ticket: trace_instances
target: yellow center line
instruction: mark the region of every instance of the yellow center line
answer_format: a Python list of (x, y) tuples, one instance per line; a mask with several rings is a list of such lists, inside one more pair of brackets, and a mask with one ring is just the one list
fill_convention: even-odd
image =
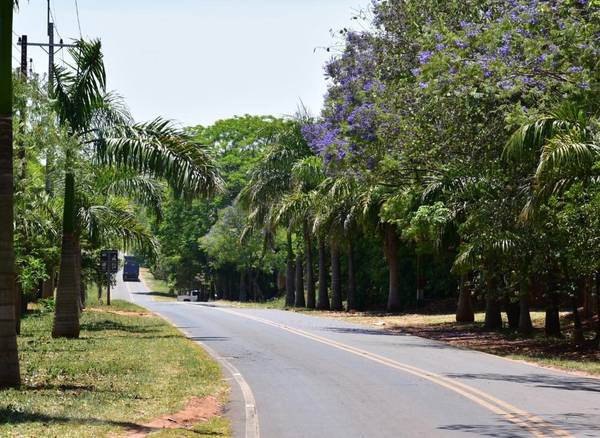
[(311, 333), (266, 319), (249, 315), (226, 309), (215, 307), (217, 310), (278, 328), (286, 331), (356, 355), (395, 369), (420, 377), (446, 388), (503, 417), (514, 424), (526, 430), (535, 436), (541, 438), (560, 437), (575, 438), (570, 433), (561, 429), (539, 417), (525, 411), (478, 389), (447, 377), (390, 359), (376, 354)]

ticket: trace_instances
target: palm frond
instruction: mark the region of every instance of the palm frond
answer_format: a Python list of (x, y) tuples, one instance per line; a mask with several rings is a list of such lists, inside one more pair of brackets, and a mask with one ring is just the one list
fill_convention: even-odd
[(132, 169), (152, 176), (166, 179), (175, 192), (180, 195), (209, 195), (221, 192), (223, 184), (217, 168), (213, 160), (201, 146), (193, 142), (189, 136), (174, 127), (170, 121), (159, 118), (150, 122), (131, 126), (119, 127), (108, 132), (95, 143), (96, 147), (97, 157), (102, 164), (119, 166)]

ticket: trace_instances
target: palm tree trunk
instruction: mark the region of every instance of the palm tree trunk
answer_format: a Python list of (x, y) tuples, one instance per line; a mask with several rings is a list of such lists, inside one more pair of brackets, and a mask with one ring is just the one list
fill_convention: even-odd
[(82, 263), (82, 257), (80, 240), (80, 236), (79, 232), (75, 232), (75, 238), (74, 243), (75, 245), (76, 263), (75, 269), (77, 282), (78, 283), (77, 287), (79, 291), (79, 306), (81, 312), (84, 309), (85, 305), (85, 285), (81, 275), (82, 269), (81, 267)]
[(78, 338), (80, 329), (79, 321), (80, 307), (79, 272), (76, 271), (77, 259), (75, 236), (75, 210), (74, 206), (75, 200), (74, 175), (68, 172), (65, 177), (65, 191), (63, 225), (63, 231), (59, 280), (56, 296), (56, 302), (54, 324), (52, 337)]
[(545, 333), (547, 337), (562, 337), (561, 329), (560, 325), (559, 302), (559, 298), (557, 293), (552, 290), (549, 294), (545, 318)]
[(399, 287), (398, 245), (399, 241), (394, 225), (390, 224), (384, 224), (385, 229), (384, 246), (386, 259), (388, 264), (389, 276), (389, 287), (387, 309), (388, 312), (397, 312), (401, 310), (401, 303)]
[(54, 152), (52, 148), (53, 147), (49, 147), (46, 154), (45, 175), (45, 191), (50, 197), (54, 197), (54, 189), (53, 185), (52, 176), (54, 161)]
[(42, 292), (42, 297), (43, 299), (48, 298), (53, 298), (54, 292), (54, 281), (55, 269), (51, 268), (47, 270), (48, 279), (47, 277), (47, 279), (43, 281)]
[(517, 330), (519, 326), (520, 314), (521, 307), (520, 306), (520, 301), (513, 301), (510, 296), (507, 295), (505, 298), (505, 306), (509, 329), (513, 330)]
[(286, 273), (286, 302), (285, 300), (286, 307), (293, 307), (295, 298), (295, 276), (294, 259), (294, 255), (292, 241), (292, 232), (291, 227), (288, 227), (287, 234), (287, 250)]
[(13, 1), (2, 1), (0, 5), (0, 388), (20, 386), (20, 373), (16, 339), (15, 308), (15, 286), (16, 274), (14, 249), (13, 176), (12, 87), (12, 74), (11, 70)]
[(600, 272), (595, 272), (595, 284), (596, 306), (596, 313), (597, 317), (596, 328), (596, 333), (594, 341), (596, 348), (600, 348)]
[(339, 311), (343, 310), (343, 305), (341, 287), (341, 279), (340, 256), (339, 249), (337, 243), (332, 241), (331, 246), (331, 272), (332, 294), (332, 301), (331, 306), (332, 310)]
[(572, 305), (572, 312), (574, 324), (574, 341), (575, 345), (579, 347), (583, 347), (585, 340), (583, 328), (581, 319), (580, 314), (578, 309), (579, 305), (579, 298), (577, 293), (574, 293), (571, 299)]
[(519, 301), (520, 309), (518, 329), (521, 334), (528, 335), (533, 331), (533, 327), (530, 312), (530, 301), (529, 284), (529, 280), (527, 279), (521, 281), (520, 290), (520, 303)]
[(467, 274), (461, 274), (459, 282), (459, 295), (457, 307), (456, 318), (456, 323), (470, 323), (474, 322), (474, 313), (472, 303), (471, 295), (471, 291), (469, 287), (467, 287)]
[(417, 280), (416, 301), (417, 307), (422, 307), (425, 303), (425, 287), (426, 283), (422, 265), (423, 263), (423, 258), (421, 254), (416, 254), (416, 272)]
[[(16, 290), (15, 303), (15, 319), (16, 331), (17, 335), (21, 335), (21, 320), (23, 316), (24, 312), (23, 310), (25, 298), (23, 293), (22, 286), (18, 280), (16, 283), (16, 287), (15, 292)], [(26, 303), (25, 306), (26, 308)]]
[(485, 295), (486, 306), (485, 311), (485, 318), (484, 327), (488, 330), (497, 330), (502, 328), (503, 324), (502, 319), (501, 308), (497, 293), (495, 273), (495, 266), (493, 263), (489, 263), (488, 269), (484, 272), (486, 288)]
[(348, 278), (347, 301), (347, 311), (357, 310), (356, 293), (355, 266), (353, 240), (351, 236), (348, 240), (348, 253), (347, 258)]
[(246, 277), (247, 277), (245, 269), (242, 268), (240, 275), (239, 299), (240, 302), (245, 302), (248, 300), (247, 287)]
[(302, 256), (299, 251), (296, 256), (295, 279), (295, 298), (294, 307), (305, 307), (305, 301), (304, 288), (303, 275)]
[(307, 308), (315, 309), (316, 305), (316, 300), (315, 287), (313, 263), (313, 253), (311, 233), (307, 222), (305, 221), (303, 225), (304, 243), (305, 247), (306, 265), (305, 267), (306, 271), (306, 296), (307, 294), (306, 304)]
[(326, 251), (325, 244), (323, 239), (319, 239), (319, 290), (317, 308), (321, 310), (330, 310), (330, 305), (328, 293), (328, 287), (327, 282), (328, 272), (326, 260)]

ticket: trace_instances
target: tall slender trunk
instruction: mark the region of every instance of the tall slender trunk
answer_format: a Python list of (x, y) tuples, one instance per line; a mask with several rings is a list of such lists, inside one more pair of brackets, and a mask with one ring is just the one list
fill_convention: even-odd
[(248, 300), (247, 286), (246, 277), (247, 277), (245, 269), (242, 268), (240, 275), (239, 299), (240, 302), (244, 302)]
[(347, 249), (348, 247), (347, 262), (348, 279), (347, 294), (347, 311), (357, 310), (356, 293), (355, 267), (354, 252), (354, 246), (352, 237), (350, 236), (348, 239)]
[(45, 175), (45, 191), (50, 197), (54, 197), (54, 188), (53, 184), (52, 177), (54, 162), (54, 151), (50, 145), (46, 153)]
[(530, 293), (529, 291), (530, 287), (529, 279), (521, 280), (520, 289), (520, 302), (519, 300), (520, 309), (518, 329), (521, 334), (528, 335), (533, 331), (533, 327), (530, 312)]
[(600, 347), (600, 272), (595, 272), (595, 285), (596, 307), (596, 313), (597, 317), (596, 328), (596, 333), (594, 343), (595, 341), (596, 348)]
[(14, 249), (13, 179), (12, 86), (11, 59), (12, 55), (12, 39), (13, 1), (1, 1), (0, 6), (0, 388), (20, 386), (20, 373), (16, 339), (15, 308), (15, 289), (16, 273)]
[(520, 314), (520, 301), (514, 301), (510, 296), (506, 296), (505, 299), (506, 315), (507, 313), (508, 325), (509, 329), (513, 330), (517, 330), (519, 326)]
[(76, 231), (74, 236), (74, 240), (76, 260), (75, 270), (76, 274), (77, 287), (79, 291), (79, 306), (81, 312), (84, 309), (85, 305), (85, 285), (81, 275), (82, 269), (82, 255), (81, 250), (80, 235), (78, 231)]
[(21, 325), (23, 301), (23, 294), (21, 285), (17, 280), (15, 291), (15, 328), (17, 335), (21, 335)]
[(47, 279), (43, 281), (42, 292), (42, 298), (53, 298), (54, 294), (54, 286), (55, 268), (53, 267), (47, 270), (48, 279), (47, 277)]
[(303, 278), (303, 274), (302, 255), (299, 250), (296, 256), (295, 279), (295, 298), (294, 307), (305, 307), (304, 283)]
[(80, 303), (79, 277), (81, 272), (76, 272), (77, 260), (75, 237), (75, 210), (74, 206), (75, 200), (74, 175), (68, 172), (65, 177), (65, 191), (61, 256), (59, 280), (56, 296), (56, 300), (54, 324), (52, 333), (53, 337), (78, 338), (80, 329), (79, 321)]
[(494, 330), (501, 329), (503, 324), (502, 322), (501, 307), (497, 294), (495, 277), (494, 276), (494, 267), (493, 265), (488, 268), (486, 274), (486, 289), (485, 298), (486, 302), (485, 315), (485, 321), (484, 325), (487, 330)]
[(593, 317), (594, 313), (594, 301), (592, 292), (593, 284), (593, 276), (586, 276), (583, 282), (583, 318), (589, 319)]
[(307, 222), (305, 221), (303, 225), (303, 230), (305, 250), (306, 265), (305, 267), (306, 273), (305, 277), (306, 287), (306, 304), (307, 308), (315, 309), (316, 305), (315, 287), (313, 263), (313, 253), (311, 233)]
[(387, 312), (397, 312), (401, 310), (401, 302), (399, 286), (398, 246), (399, 242), (399, 239), (395, 229), (395, 226), (391, 224), (385, 224), (384, 249), (386, 260), (388, 265), (389, 279), (389, 287), (387, 307)]
[(286, 302), (285, 300), (286, 307), (293, 307), (295, 299), (295, 277), (294, 256), (292, 240), (292, 231), (290, 226), (288, 226), (287, 235), (287, 250), (286, 273)]
[(571, 298), (572, 310), (573, 319), (574, 325), (574, 341), (575, 345), (579, 347), (583, 347), (585, 340), (583, 328), (581, 319), (580, 314), (578, 309), (579, 305), (579, 299), (577, 291)]
[(474, 313), (472, 303), (471, 295), (471, 291), (467, 284), (467, 274), (460, 274), (459, 285), (459, 294), (456, 315), (456, 321), (459, 323), (470, 323), (474, 322)]
[(100, 303), (102, 301), (103, 289), (102, 281), (98, 281), (97, 285), (98, 297), (98, 302)]
[(340, 256), (339, 248), (336, 242), (332, 241), (331, 246), (331, 271), (332, 293), (332, 299), (331, 306), (332, 310), (340, 311), (343, 310), (343, 305), (341, 287), (341, 279)]
[(423, 269), (423, 258), (421, 254), (416, 254), (416, 270), (417, 282), (416, 299), (416, 303), (418, 307), (422, 307), (425, 303), (425, 288), (426, 282)]
[(327, 283), (328, 273), (326, 258), (326, 252), (325, 243), (322, 237), (319, 241), (319, 288), (317, 308), (321, 310), (330, 310), (330, 305), (328, 293), (328, 287)]
[(559, 303), (559, 298), (557, 293), (553, 291), (549, 291), (549, 295), (547, 305), (545, 317), (545, 333), (547, 337), (562, 337), (561, 327), (560, 326)]

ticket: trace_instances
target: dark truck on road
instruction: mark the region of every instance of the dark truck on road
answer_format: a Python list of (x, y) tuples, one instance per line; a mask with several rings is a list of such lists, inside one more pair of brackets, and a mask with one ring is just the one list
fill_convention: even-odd
[(124, 281), (139, 281), (139, 264), (135, 257), (129, 256), (124, 256), (123, 280)]

